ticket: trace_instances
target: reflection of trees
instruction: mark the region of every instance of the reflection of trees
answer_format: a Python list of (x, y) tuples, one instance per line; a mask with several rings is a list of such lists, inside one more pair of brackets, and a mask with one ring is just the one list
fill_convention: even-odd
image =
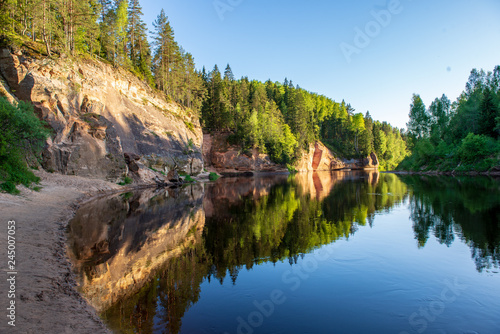
[(402, 202), (407, 193), (405, 184), (393, 175), (382, 175), (378, 176), (345, 178), (345, 175), (336, 180), (323, 180), (323, 191), (327, 184), (333, 185), (327, 197), (321, 197), (306, 189), (296, 178), (280, 179), (272, 186), (267, 185), (261, 189), (248, 189), (249, 179), (242, 180), (242, 188), (238, 191), (238, 185), (216, 184), (208, 186), (206, 190), (204, 204), (213, 213), (207, 214), (203, 231), (198, 233), (192, 245), (184, 250), (179, 257), (170, 259), (148, 285), (132, 298), (122, 301), (105, 313), (111, 328), (127, 332), (152, 332), (153, 326), (165, 333), (179, 333), (183, 315), (199, 298), (200, 286), (204, 279), (214, 279), (222, 283), (229, 277), (235, 285), (240, 270), (265, 262), (289, 261), (293, 265), (299, 256), (321, 246), (352, 235), (358, 227), (371, 223), (376, 212), (387, 210)]
[(411, 201), (411, 217), (416, 238), (421, 248), (425, 245), (431, 233), (443, 244), (450, 246), (453, 242), (456, 235), (470, 246), (478, 271), (488, 268), (500, 266), (500, 199), (499, 182), (486, 177), (464, 177), (460, 178), (440, 177), (401, 176), (402, 180), (412, 188)]
[(389, 209), (402, 201), (406, 193), (406, 186), (393, 175), (382, 175), (379, 183), (377, 178), (357, 177), (345, 178), (335, 183), (329, 195), (321, 201), (299, 186), (292, 177), (288, 182), (276, 185), (270, 189), (269, 194), (256, 199), (250, 196), (242, 198), (239, 203), (234, 203), (228, 207), (226, 201), (218, 202), (216, 198), (211, 202), (215, 211), (221, 214), (207, 218), (204, 233), (205, 247), (215, 266), (214, 276), (222, 281), (227, 271), (236, 272), (243, 265), (250, 269), (255, 264), (267, 261), (277, 262), (288, 259), (339, 239), (346, 238), (356, 230), (358, 226), (363, 226), (373, 221), (373, 215), (378, 211)]

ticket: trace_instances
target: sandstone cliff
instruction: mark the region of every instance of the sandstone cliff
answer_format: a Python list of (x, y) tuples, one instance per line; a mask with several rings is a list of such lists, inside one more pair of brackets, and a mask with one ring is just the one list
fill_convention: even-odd
[(346, 168), (354, 170), (377, 170), (379, 166), (379, 163), (377, 155), (373, 151), (369, 156), (362, 159), (360, 159), (344, 160), (344, 165), (345, 163)]
[(321, 143), (321, 142), (317, 142), (309, 145), (309, 150), (303, 153), (301, 158), (300, 158), (295, 165), (296, 170), (300, 172), (315, 171), (324, 171), (339, 170), (345, 168), (344, 164), (339, 158), (335, 157), (334, 153)]
[[(150, 168), (166, 173), (174, 167), (194, 175), (204, 170), (201, 150), (203, 138), (198, 117), (172, 103), (168, 103), (147, 85), (129, 72), (95, 60), (62, 58), (54, 59), (31, 56), (19, 50), (15, 52), (5, 48), (0, 50), (0, 73), (4, 80), (0, 92), (7, 96), (11, 94), (18, 99), (30, 102), (35, 106), (35, 111), (41, 119), (45, 120), (54, 131), (43, 154), (43, 168), (64, 174), (109, 180), (116, 182), (129, 173), (129, 165), (132, 161), (132, 176), (148, 180), (162, 175), (153, 173)], [(125, 152), (135, 159), (125, 160)]]
[(269, 156), (261, 153), (256, 148), (250, 152), (242, 152), (241, 148), (237, 146), (228, 144), (228, 138), (231, 133), (216, 133), (212, 135), (205, 133), (203, 141), (203, 158), (208, 169), (223, 174), (240, 174), (256, 172), (260, 173), (271, 172), (287, 172), (287, 167), (272, 162)]

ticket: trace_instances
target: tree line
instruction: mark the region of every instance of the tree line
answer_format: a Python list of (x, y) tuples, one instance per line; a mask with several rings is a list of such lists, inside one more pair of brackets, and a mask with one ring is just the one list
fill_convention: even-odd
[(244, 151), (257, 148), (262, 152), (268, 153), (273, 161), (284, 164), (291, 164), (310, 143), (320, 139), (340, 156), (350, 158), (358, 158), (376, 152), (385, 168), (394, 168), (406, 155), (406, 147), (400, 131), (386, 123), (375, 122), (368, 114), (355, 113), (354, 109), (344, 101), (338, 103), (327, 97), (307, 91), (285, 79), (283, 83), (269, 81), (265, 82), (250, 80), (246, 77), (236, 80), (229, 65), (222, 74), (216, 65), (211, 72), (196, 70), (193, 56), (182, 48), (175, 39), (174, 31), (163, 8), (153, 23), (153, 30), (148, 32), (139, 0), (2, 0), (0, 10), (0, 33), (12, 40), (24, 43), (29, 39), (35, 42), (41, 42), (43, 53), (50, 57), (54, 54), (79, 55), (89, 55), (129, 70), (165, 95), (167, 99), (175, 102), (199, 114), (202, 124), (207, 131), (229, 131), (234, 134), (229, 138)]
[(492, 72), (486, 72), (482, 70), (473, 69), (471, 73), (465, 89), (455, 102), (451, 102), (446, 95), (435, 99), (427, 109), (420, 95), (414, 94), (410, 108), (408, 128), (408, 144), (413, 154), (404, 161), (399, 168), (406, 169), (434, 170), (451, 171), (486, 171), (500, 164), (500, 66), (496, 66)]
[(369, 114), (355, 113), (355, 109), (344, 101), (339, 103), (323, 95), (307, 91), (285, 78), (283, 83), (278, 82), (250, 80), (246, 77), (236, 80), (229, 64), (222, 74), (217, 65), (209, 72), (203, 69), (202, 76), (207, 92), (207, 97), (202, 107), (202, 120), (204, 128), (213, 131), (228, 131), (233, 133), (232, 140), (244, 148), (248, 149), (256, 147), (269, 154), (274, 161), (282, 163), (291, 163), (297, 158), (302, 150), (307, 149), (309, 144), (317, 140), (321, 140), (340, 156), (348, 158), (358, 158), (367, 156), (372, 152), (376, 152), (385, 168), (391, 169), (397, 166), (406, 155), (406, 145), (400, 130), (384, 122), (374, 121)]

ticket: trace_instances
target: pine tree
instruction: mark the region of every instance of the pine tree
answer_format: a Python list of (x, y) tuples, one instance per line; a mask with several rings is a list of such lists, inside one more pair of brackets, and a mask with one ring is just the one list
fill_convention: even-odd
[(172, 78), (172, 73), (175, 67), (175, 61), (178, 60), (179, 49), (177, 44), (174, 39), (174, 32), (163, 9), (162, 10), (153, 24), (154, 28), (153, 37), (155, 50), (155, 54), (153, 60), (153, 70), (157, 87), (170, 97), (172, 93), (171, 84), (174, 78)]
[(480, 121), (480, 133), (492, 137), (497, 137), (497, 132), (495, 131), (496, 125), (496, 118), (500, 117), (500, 107), (496, 101), (494, 95), (489, 88), (484, 90), (482, 99), (480, 103), (481, 120)]
[(115, 31), (115, 40), (116, 60), (119, 65), (123, 66), (127, 66), (129, 62), (127, 55), (127, 37), (128, 15), (128, 0), (120, 0), (117, 4), (116, 12)]
[(129, 57), (131, 61), (134, 68), (138, 68), (138, 58), (141, 57), (137, 54), (139, 53), (138, 46), (140, 43), (139, 41), (143, 32), (141, 29), (144, 26), (141, 26), (142, 20), (141, 18), (143, 14), (142, 12), (142, 8), (140, 5), (139, 0), (130, 0), (129, 4), (128, 13), (128, 23), (129, 23), (127, 32), (129, 45)]
[(231, 68), (229, 64), (227, 64), (224, 74), (224, 80), (229, 82), (233, 82), (235, 80), (234, 75)]

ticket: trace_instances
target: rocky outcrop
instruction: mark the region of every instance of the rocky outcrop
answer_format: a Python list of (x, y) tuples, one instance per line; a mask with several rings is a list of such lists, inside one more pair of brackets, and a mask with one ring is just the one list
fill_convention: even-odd
[(228, 142), (229, 133), (217, 133), (213, 134), (204, 134), (203, 156), (207, 169), (224, 175), (257, 173), (274, 172), (287, 172), (286, 167), (272, 162), (268, 155), (260, 153), (258, 149), (254, 149), (250, 152), (243, 152), (239, 146), (231, 145)]
[(315, 171), (326, 171), (339, 170), (345, 168), (344, 164), (341, 160), (336, 157), (334, 153), (320, 142), (316, 142), (309, 145), (309, 150), (303, 153), (302, 157), (298, 161), (295, 166), (295, 169), (300, 172)]
[[(43, 154), (43, 168), (61, 173), (116, 181), (122, 178), (130, 172), (138, 179), (151, 177), (149, 172), (139, 172), (140, 169), (148, 168), (167, 173), (174, 168), (190, 174), (198, 174), (204, 169), (201, 151), (203, 137), (198, 117), (175, 104), (167, 102), (147, 85), (129, 72), (95, 60), (87, 59), (52, 59), (46, 58), (36, 59), (20, 52), (12, 53), (8, 48), (0, 49), (0, 72), (7, 86), (2, 91), (10, 91), (16, 98), (33, 103), (37, 115), (47, 122), (54, 132)], [(127, 162), (124, 153), (136, 155), (140, 158)]]
[(370, 155), (362, 159), (355, 159), (343, 161), (347, 169), (358, 170), (377, 170), (379, 166), (379, 161), (377, 156), (373, 151)]

